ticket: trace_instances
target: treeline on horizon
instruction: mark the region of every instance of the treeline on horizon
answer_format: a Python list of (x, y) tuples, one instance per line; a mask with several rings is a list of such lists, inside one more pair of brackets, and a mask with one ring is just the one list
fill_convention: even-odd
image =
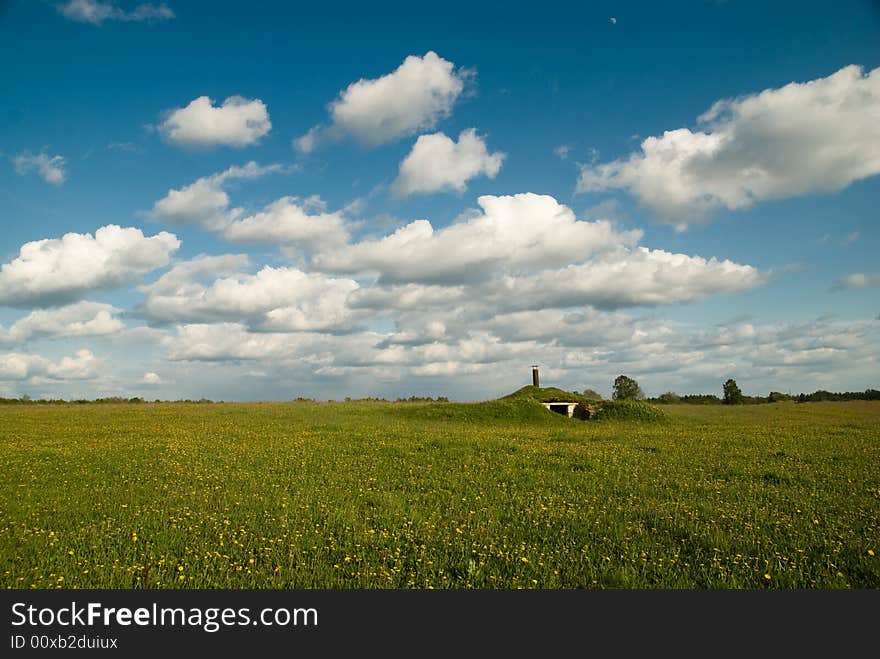
[[(763, 404), (789, 401), (799, 403), (819, 402), (874, 401), (880, 400), (880, 390), (868, 388), (864, 391), (850, 392), (834, 392), (819, 390), (808, 394), (802, 393), (795, 395), (772, 391), (766, 397), (742, 395), (737, 404)], [(26, 395), (18, 398), (0, 397), (0, 405), (37, 405), (60, 404), (70, 405), (81, 404), (138, 404), (161, 403), (218, 404), (226, 402), (222, 400), (216, 401), (204, 398), (199, 399), (149, 400), (139, 397), (126, 398), (117, 396), (92, 399), (34, 399)], [(720, 396), (712, 394), (688, 394), (680, 395), (673, 392), (667, 392), (659, 396), (641, 398), (644, 402), (661, 405), (678, 404), (707, 405), (721, 405), (726, 403)], [(445, 403), (450, 402), (448, 397), (442, 396), (436, 398), (428, 397), (411, 396), (397, 398), (394, 402)], [(392, 402), (390, 399), (376, 397), (358, 398), (345, 397), (345, 402)], [(313, 398), (297, 397), (292, 402), (321, 402)], [(284, 402), (280, 400), (270, 402)]]
[[(761, 404), (791, 401), (799, 403), (818, 402), (835, 402), (865, 400), (880, 400), (880, 390), (868, 389), (862, 392), (832, 392), (824, 390), (818, 390), (809, 394), (803, 393), (795, 395), (774, 391), (769, 393), (767, 397), (742, 395), (736, 404)], [(726, 402), (720, 397), (713, 394), (692, 394), (680, 395), (673, 392), (668, 392), (656, 397), (647, 397), (643, 401), (654, 404), (677, 404), (720, 405)]]
[[(32, 405), (63, 404), (67, 405), (84, 404), (138, 404), (161, 403), (212, 404), (221, 404), (227, 402), (285, 402), (285, 400), (247, 401), (227, 401), (221, 400), (215, 401), (207, 398), (166, 400), (160, 399), (148, 400), (141, 397), (133, 397), (129, 398), (117, 396), (92, 399), (34, 399), (27, 395), (17, 398), (10, 398), (0, 397), (0, 405), (8, 405), (23, 404)], [(407, 398), (400, 397), (394, 402), (432, 402), (443, 403), (450, 402), (448, 397), (440, 396), (436, 398), (428, 397), (411, 396)], [(389, 399), (376, 397), (358, 398), (345, 397), (344, 402), (393, 402)], [(314, 398), (298, 397), (290, 402), (305, 402), (314, 403), (323, 401)], [(338, 402), (340, 401), (329, 400), (325, 402)]]

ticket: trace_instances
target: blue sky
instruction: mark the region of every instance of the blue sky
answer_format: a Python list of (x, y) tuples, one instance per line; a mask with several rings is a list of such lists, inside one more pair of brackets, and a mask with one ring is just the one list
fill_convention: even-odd
[(734, 376), (746, 393), (861, 389), (878, 386), (878, 202), (880, 188), (880, 8), (873, 2), (506, 3), (447, 3), (435, 9), (400, 3), (295, 6), (290, 3), (47, 1), (0, 1), (0, 74), (0, 396), (268, 399), (430, 395), (470, 401), (501, 395), (529, 382), (531, 363), (540, 364), (547, 384), (609, 393), (616, 374), (635, 376), (649, 395), (720, 391), (722, 381)]

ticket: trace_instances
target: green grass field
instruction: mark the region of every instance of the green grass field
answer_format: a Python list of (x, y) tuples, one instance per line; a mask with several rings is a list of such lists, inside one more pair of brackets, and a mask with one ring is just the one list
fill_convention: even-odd
[(0, 501), (0, 585), (10, 588), (880, 588), (880, 403), (858, 402), (720, 407), (668, 406), (666, 421), (573, 421), (516, 399), (476, 405), (372, 402), (227, 404), (29, 405), (0, 407), (0, 459), (3, 486)]

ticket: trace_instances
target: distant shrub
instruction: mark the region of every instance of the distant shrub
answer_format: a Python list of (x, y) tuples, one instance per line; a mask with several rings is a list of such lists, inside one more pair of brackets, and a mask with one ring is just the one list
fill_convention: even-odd
[(603, 400), (603, 396), (594, 390), (589, 388), (588, 388), (583, 391), (582, 396), (587, 399), (599, 401)]
[(657, 403), (662, 404), (677, 404), (681, 402), (681, 397), (674, 392), (670, 391), (660, 395), (656, 400)]

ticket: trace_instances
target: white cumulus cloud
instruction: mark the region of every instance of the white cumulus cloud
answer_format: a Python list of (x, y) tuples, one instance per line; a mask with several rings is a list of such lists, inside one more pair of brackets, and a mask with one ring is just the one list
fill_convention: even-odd
[(353, 137), (363, 145), (373, 146), (432, 128), (442, 119), (450, 115), (454, 104), (463, 91), (470, 72), (455, 69), (454, 65), (430, 50), (422, 57), (409, 55), (395, 71), (375, 79), (361, 79), (349, 85), (329, 107), (331, 122), (329, 126), (316, 126), (293, 143), (299, 150), (306, 153), (312, 150), (323, 140), (335, 140), (347, 135)]
[(577, 220), (573, 212), (550, 196), (524, 193), (511, 196), (482, 196), (477, 199), (482, 212), (436, 231), (427, 220), (417, 220), (378, 240), (369, 240), (315, 255), (313, 262), (317, 268), (340, 272), (377, 272), (381, 282), (459, 283), (484, 279), (489, 273), (562, 265), (584, 260), (597, 251), (638, 241), (642, 233), (637, 230), (618, 233), (609, 221), (588, 222)]
[(75, 357), (64, 356), (59, 362), (54, 362), (40, 355), (13, 353), (0, 354), (0, 380), (12, 380), (21, 381), (37, 377), (47, 378), (53, 380), (78, 380), (93, 379), (99, 376), (105, 365), (104, 360), (96, 357), (90, 350), (82, 349), (77, 352)]
[(173, 110), (158, 128), (166, 139), (175, 145), (190, 148), (222, 146), (242, 147), (254, 144), (271, 130), (271, 124), (266, 105), (259, 99), (249, 100), (240, 96), (231, 96), (218, 106), (214, 106), (213, 100), (206, 96), (200, 96), (189, 103), (186, 107)]
[(457, 143), (441, 132), (420, 136), (409, 153), (399, 167), (399, 175), (392, 185), (392, 192), (399, 196), (414, 194), (425, 194), (448, 190), (462, 192), (466, 189), (468, 180), (481, 175), (494, 178), (500, 170), (505, 154), (499, 151), (490, 154), (483, 139), (472, 129), (461, 131)]
[(122, 310), (108, 304), (84, 301), (55, 309), (37, 310), (18, 320), (7, 330), (0, 324), (0, 343), (15, 344), (25, 342), (33, 338), (43, 336), (64, 337), (98, 336), (115, 334), (125, 327), (118, 317)]
[(251, 160), (243, 166), (232, 166), (222, 172), (200, 178), (193, 183), (182, 188), (169, 190), (165, 197), (155, 202), (151, 214), (154, 219), (176, 225), (196, 225), (208, 229), (218, 230), (223, 228), (244, 211), (238, 208), (230, 209), (230, 198), (224, 187), (231, 181), (255, 179), (270, 173), (282, 171), (283, 167), (277, 164), (262, 166)]
[(349, 328), (356, 316), (347, 305), (347, 296), (359, 286), (354, 280), (328, 277), (319, 273), (307, 273), (295, 268), (275, 268), (266, 266), (254, 275), (237, 273), (222, 277), (207, 285), (180, 275), (161, 279), (149, 286), (143, 287), (148, 297), (137, 309), (138, 314), (154, 322), (234, 322), (247, 321), (250, 326), (264, 330), (289, 331), (343, 330)]
[(700, 130), (681, 128), (643, 140), (640, 151), (606, 164), (582, 166), (577, 188), (578, 193), (624, 189), (666, 221), (680, 228), (705, 220), (711, 212), (723, 208), (734, 210), (745, 209), (760, 201), (843, 189), (851, 183), (880, 173), (880, 67), (865, 74), (860, 66), (850, 65), (825, 78), (785, 86), (715, 103), (699, 120)]
[(591, 306), (602, 309), (613, 309), (632, 306), (653, 306), (694, 301), (716, 294), (733, 293), (753, 288), (763, 283), (765, 276), (754, 267), (728, 261), (638, 247), (634, 249), (625, 248), (601, 254), (588, 262), (526, 276), (514, 276), (504, 279), (493, 293), (500, 308), (531, 309)]
[(39, 176), (52, 185), (61, 185), (66, 179), (66, 161), (64, 157), (59, 155), (51, 156), (44, 153), (34, 154), (27, 152), (23, 152), (13, 158), (13, 164), (15, 169), (18, 174), (23, 175), (35, 170)]
[(139, 380), (139, 384), (150, 385), (159, 385), (164, 383), (161, 377), (155, 372), (146, 372), (143, 377)]
[(464, 316), (472, 321), (506, 311), (595, 307), (602, 309), (687, 303), (713, 295), (740, 292), (763, 284), (767, 275), (752, 266), (723, 259), (695, 256), (636, 246), (642, 235), (640, 230), (619, 231), (608, 220), (578, 221), (572, 210), (549, 196), (526, 193), (510, 196), (482, 196), (477, 199), (482, 211), (467, 215), (448, 227), (435, 230), (427, 220), (417, 220), (382, 238), (365, 240), (314, 255), (311, 265), (325, 271), (375, 277), (375, 282), (353, 291), (347, 303), (353, 308), (392, 312), (400, 323), (400, 313), (432, 312)]
[(175, 235), (165, 232), (146, 238), (139, 229), (108, 224), (92, 234), (67, 233), (61, 238), (39, 240), (26, 243), (21, 248), (17, 258), (0, 266), (0, 304), (22, 307), (37, 306), (53, 306), (70, 302), (93, 290), (112, 288), (140, 277), (153, 270), (167, 265), (171, 254), (178, 249), (180, 242)]
[(163, 292), (172, 291), (188, 286), (201, 279), (234, 274), (249, 265), (249, 257), (245, 254), (234, 254), (208, 255), (202, 254), (190, 260), (178, 262), (154, 282), (140, 286), (140, 290), (144, 292)]
[(345, 244), (350, 236), (341, 212), (327, 213), (323, 202), (317, 198), (301, 199), (287, 195), (270, 204), (261, 212), (234, 221), (225, 228), (223, 235), (228, 241), (236, 243), (276, 243), (289, 250), (296, 248), (303, 249), (328, 248)]

